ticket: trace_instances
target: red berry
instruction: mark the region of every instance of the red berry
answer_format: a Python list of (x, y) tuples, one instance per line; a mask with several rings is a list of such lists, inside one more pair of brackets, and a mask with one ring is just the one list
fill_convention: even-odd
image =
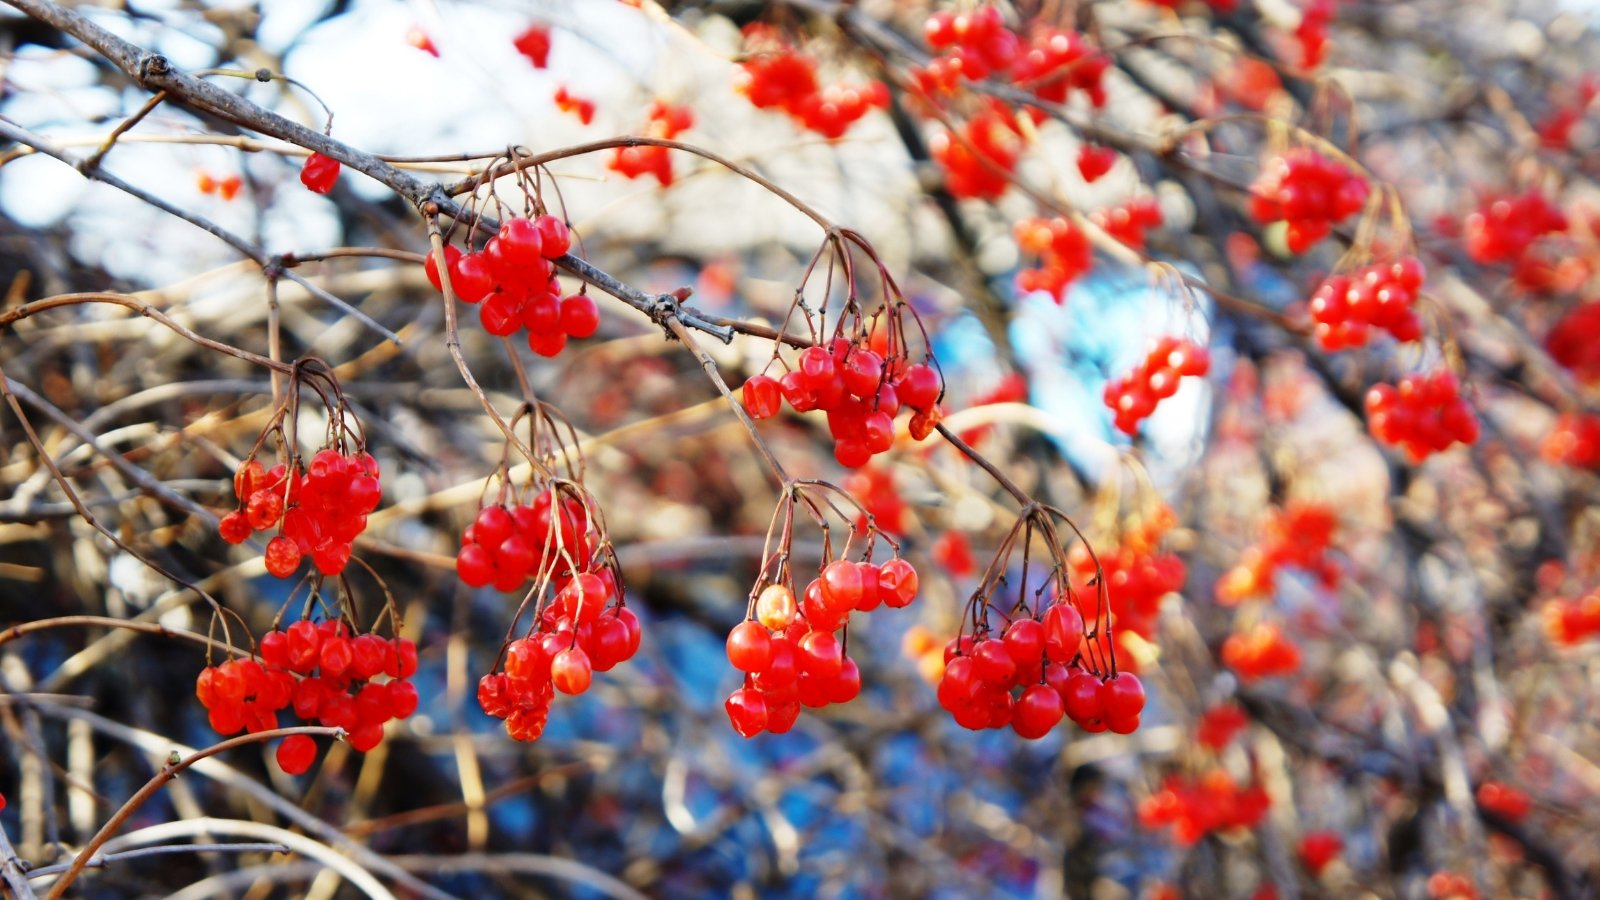
[(801, 670), (811, 676), (824, 679), (831, 679), (837, 676), (841, 670), (844, 662), (842, 645), (832, 632), (820, 631), (810, 631), (799, 642), (799, 661)]
[(1012, 717), (1011, 725), (1018, 735), (1026, 739), (1038, 739), (1055, 727), (1062, 720), (1064, 713), (1063, 701), (1057, 691), (1047, 684), (1034, 684), (1027, 688), (1016, 702)]
[(535, 221), (542, 240), (543, 254), (547, 259), (555, 260), (566, 254), (570, 250), (571, 236), (567, 224), (562, 220), (552, 215), (541, 215)]
[(1101, 698), (1106, 718), (1110, 720), (1127, 720), (1139, 716), (1145, 705), (1145, 689), (1137, 676), (1124, 672), (1104, 682), (1101, 688)]
[(280, 578), (289, 578), (299, 566), (302, 556), (301, 552), (293, 540), (281, 534), (269, 541), (264, 554), (264, 561), (268, 573)]
[(305, 186), (314, 193), (325, 194), (330, 192), (339, 175), (340, 165), (338, 161), (319, 153), (314, 153), (306, 159), (299, 177)]
[(918, 574), (912, 564), (903, 559), (897, 557), (884, 562), (878, 569), (878, 580), (879, 592), (885, 605), (894, 608), (903, 608), (911, 604), (915, 598), (919, 585)]
[(781, 402), (781, 388), (776, 380), (764, 375), (755, 375), (748, 379), (742, 388), (742, 402), (749, 415), (754, 419), (765, 419), (776, 415), (779, 410)]
[(277, 763), (284, 772), (291, 775), (299, 775), (305, 773), (314, 761), (316, 756), (316, 744), (310, 736), (302, 734), (286, 737), (278, 746), (275, 753)]
[[(435, 290), (442, 291), (443, 288), (435, 257), (431, 251), (426, 254), (424, 263), (426, 276)], [(456, 262), (462, 255), (462, 250), (446, 243), (443, 248), (446, 266), (450, 268), (452, 275), (452, 281), (454, 281), (454, 273), (453, 268)]]
[(568, 297), (561, 301), (560, 310), (560, 321), (561, 329), (568, 337), (581, 339), (592, 336), (598, 328), (600, 320), (600, 314), (598, 306), (594, 300), (585, 294), (577, 294)]
[(555, 655), (551, 665), (551, 676), (554, 687), (563, 693), (571, 695), (581, 694), (589, 687), (592, 677), (592, 667), (588, 656), (580, 647), (572, 646)]
[(239, 509), (224, 515), (219, 522), (219, 534), (228, 544), (239, 544), (248, 539), (253, 530), (245, 513)]
[(773, 651), (771, 637), (767, 629), (757, 621), (747, 620), (732, 628), (727, 640), (727, 655), (730, 663), (737, 669), (749, 673), (763, 670), (770, 664)]
[(725, 708), (731, 724), (735, 731), (744, 738), (750, 738), (766, 729), (768, 725), (768, 711), (767, 704), (761, 693), (750, 688), (739, 688), (725, 701)]

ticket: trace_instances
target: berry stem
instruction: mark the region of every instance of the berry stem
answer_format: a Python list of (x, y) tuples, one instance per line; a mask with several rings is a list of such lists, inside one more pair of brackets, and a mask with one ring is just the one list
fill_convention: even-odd
[(342, 728), (319, 726), (296, 726), (241, 735), (199, 750), (188, 756), (170, 760), (152, 778), (123, 804), (76, 855), (65, 873), (54, 883), (45, 900), (59, 900), (103, 845), (119, 830), (123, 823), (159, 790), (183, 771), (198, 762), (236, 747), (273, 740), (294, 735), (323, 736), (343, 738), (345, 733)]

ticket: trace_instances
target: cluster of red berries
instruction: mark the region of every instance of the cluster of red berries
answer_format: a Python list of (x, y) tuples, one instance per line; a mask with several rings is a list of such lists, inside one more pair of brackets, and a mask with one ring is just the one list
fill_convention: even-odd
[(513, 506), (493, 505), (482, 508), (472, 524), (463, 533), (457, 557), (457, 574), (467, 586), (476, 588), (491, 585), (502, 592), (520, 590), (528, 578), (550, 570), (554, 578), (564, 578), (592, 567), (599, 545), (591, 530), (591, 517), (584, 504), (575, 497), (553, 488), (539, 490), (531, 503)]
[[(1179, 555), (1157, 552), (1153, 548), (1142, 550), (1127, 546), (1120, 546), (1108, 552), (1101, 553), (1101, 559), (1111, 598), (1111, 617), (1120, 629), (1134, 632), (1146, 638), (1154, 637), (1156, 619), (1163, 598), (1182, 589), (1187, 577), (1187, 568)], [(1085, 597), (1094, 593), (1085, 590)]]
[(874, 455), (888, 451), (895, 441), (894, 418), (903, 409), (911, 411), (910, 434), (919, 441), (928, 436), (944, 415), (938, 403), (944, 386), (936, 368), (923, 363), (909, 364), (904, 356), (874, 349), (868, 339), (851, 340), (839, 337), (823, 345), (808, 347), (800, 354), (797, 365), (779, 379), (760, 374), (748, 378), (741, 391), (743, 406), (754, 420), (775, 417), (785, 400), (797, 413), (825, 410), (829, 429), (835, 441), (835, 457), (841, 465), (853, 468), (867, 464)]
[(1229, 745), (1233, 740), (1249, 723), (1249, 718), (1245, 711), (1235, 703), (1227, 702), (1208, 709), (1201, 716), (1196, 726), (1196, 742), (1215, 752), (1220, 751)]
[(1544, 148), (1559, 151), (1568, 151), (1572, 149), (1572, 132), (1583, 119), (1590, 105), (1600, 93), (1600, 77), (1592, 72), (1584, 72), (1575, 88), (1559, 86), (1551, 92), (1552, 106), (1540, 120), (1535, 129)]
[(1090, 241), (1085, 232), (1067, 218), (1057, 216), (1050, 219), (1026, 218), (1018, 222), (1014, 228), (1014, 236), (1021, 250), (1039, 257), (1039, 264), (1033, 268), (1020, 270), (1017, 277), (1017, 288), (1023, 292), (1044, 291), (1050, 293), (1058, 303), (1064, 302), (1066, 292), (1069, 286), (1093, 267), (1093, 256)]
[(1333, 225), (1362, 210), (1371, 191), (1368, 183), (1347, 167), (1308, 147), (1299, 147), (1273, 159), (1251, 187), (1250, 213), (1262, 224), (1287, 220), (1286, 244), (1291, 252), (1302, 253), (1329, 234)]
[(1365, 346), (1372, 328), (1386, 330), (1399, 342), (1419, 341), (1423, 334), (1422, 324), (1414, 309), (1416, 298), (1425, 279), (1425, 267), (1416, 257), (1405, 256), (1391, 263), (1376, 263), (1346, 274), (1334, 275), (1322, 280), (1307, 306), (1315, 323), (1314, 334), (1323, 350), (1334, 351)]
[(995, 200), (1007, 190), (1022, 150), (1022, 142), (1016, 121), (1002, 109), (986, 108), (970, 118), (960, 132), (938, 131), (929, 140), (930, 157), (945, 171), (945, 188), (953, 197)]
[(1129, 734), (1138, 728), (1145, 703), (1145, 689), (1136, 675), (1126, 672), (1104, 678), (1079, 664), (1084, 640), (1084, 619), (1074, 603), (1057, 601), (1038, 618), (1020, 617), (1012, 620), (998, 638), (985, 631), (957, 637), (945, 649), (945, 669), (937, 690), (938, 701), (962, 727), (974, 730), (1010, 727), (1022, 738), (1041, 738), (1067, 717), (1085, 731)]
[(552, 39), (549, 27), (540, 22), (534, 22), (516, 36), (512, 43), (516, 50), (528, 60), (537, 69), (547, 68)]
[(939, 566), (953, 578), (967, 577), (977, 570), (977, 562), (972, 550), (971, 543), (964, 532), (953, 530), (942, 533), (929, 547), (929, 555)]
[(1137, 435), (1140, 423), (1154, 412), (1159, 402), (1177, 393), (1181, 377), (1201, 377), (1209, 373), (1210, 355), (1207, 349), (1191, 341), (1169, 336), (1154, 340), (1143, 362), (1126, 375), (1109, 381), (1104, 390), (1103, 399), (1114, 415), (1114, 426), (1129, 436)]
[(1527, 793), (1515, 787), (1493, 780), (1486, 780), (1481, 782), (1476, 792), (1476, 798), (1479, 806), (1514, 823), (1519, 823), (1528, 816), (1532, 808), (1532, 800)]
[(1159, 205), (1153, 196), (1135, 197), (1121, 204), (1093, 212), (1089, 218), (1121, 243), (1136, 250), (1143, 250), (1146, 243), (1145, 234), (1147, 230), (1159, 227), (1163, 222), (1163, 216)]
[(196, 173), (196, 185), (199, 192), (206, 195), (217, 194), (223, 201), (232, 201), (242, 188), (242, 177), (236, 173), (227, 176), (220, 180), (216, 179), (210, 172), (200, 168)]
[(1478, 900), (1479, 894), (1471, 879), (1465, 875), (1447, 871), (1439, 871), (1430, 876), (1427, 883), (1428, 894), (1431, 900)]
[(1272, 803), (1264, 788), (1257, 784), (1242, 787), (1224, 771), (1216, 768), (1191, 781), (1175, 776), (1167, 778), (1161, 790), (1142, 800), (1139, 805), (1138, 816), (1141, 825), (1151, 830), (1171, 826), (1173, 839), (1179, 846), (1190, 847), (1209, 834), (1228, 830), (1253, 828), (1261, 822)]
[(592, 100), (572, 95), (566, 85), (557, 87), (553, 98), (555, 105), (560, 111), (572, 113), (577, 116), (582, 124), (587, 125), (592, 122), (596, 111), (596, 104)]
[(1270, 596), (1275, 588), (1278, 569), (1294, 567), (1316, 574), (1323, 585), (1330, 588), (1337, 586), (1341, 575), (1341, 569), (1328, 555), (1339, 520), (1333, 508), (1324, 504), (1290, 504), (1269, 519), (1263, 539), (1243, 552), (1240, 563), (1219, 579), (1216, 588), (1216, 599), (1222, 606), (1233, 606), (1248, 598)]
[(605, 672), (636, 655), (642, 633), (638, 617), (624, 605), (609, 567), (556, 580), (554, 597), (539, 617), (536, 631), (508, 643), (503, 652), (503, 671), (487, 673), (479, 681), (477, 695), (481, 707), (489, 716), (504, 720), (508, 735), (518, 741), (536, 741), (543, 733), (555, 692), (578, 696), (591, 686), (593, 671)]
[[(562, 258), (570, 249), (571, 235), (565, 222), (553, 215), (507, 218), (482, 250), (464, 253), (448, 244), (444, 254), (454, 294), (466, 304), (479, 304), (479, 318), (486, 332), (505, 337), (526, 329), (529, 348), (541, 356), (552, 357), (564, 349), (569, 338), (587, 338), (599, 328), (599, 306), (584, 291), (563, 298), (561, 284), (552, 261)], [(424, 265), (430, 283), (443, 290), (434, 256), (429, 254)]]
[(1271, 64), (1253, 57), (1241, 56), (1232, 61), (1217, 79), (1215, 87), (1222, 95), (1248, 110), (1263, 111), (1274, 97), (1283, 90), (1281, 79)]
[(991, 5), (968, 11), (939, 11), (928, 19), (923, 30), (929, 46), (938, 53), (926, 67), (912, 70), (917, 88), (928, 96), (953, 93), (962, 81), (978, 81), (993, 77), (1024, 88), (1045, 102), (1064, 103), (1072, 90), (1083, 91), (1093, 106), (1102, 106), (1106, 100), (1103, 78), (1111, 59), (1098, 52), (1078, 32), (1051, 28), (1037, 28), (1026, 43), (1005, 25), (1001, 10)]
[(1590, 385), (1600, 381), (1600, 341), (1594, 340), (1594, 335), (1600, 332), (1600, 301), (1589, 301), (1578, 305), (1565, 314), (1546, 334), (1545, 346), (1557, 363), (1570, 370), (1580, 382)]
[(798, 602), (792, 589), (783, 583), (768, 584), (756, 595), (751, 616), (734, 627), (727, 638), (726, 653), (731, 666), (745, 674), (744, 684), (727, 698), (724, 708), (735, 731), (747, 739), (763, 731), (781, 735), (793, 727), (802, 706), (814, 709), (849, 702), (861, 692), (859, 665), (847, 655), (836, 632), (845, 627), (852, 612), (870, 612), (881, 606), (904, 608), (915, 600), (920, 578), (911, 563), (896, 556), (879, 565), (866, 561), (834, 560), (823, 567)]
[(1442, 452), (1457, 442), (1467, 445), (1475, 444), (1479, 435), (1479, 424), (1470, 407), (1459, 394), (1459, 382), (1452, 371), (1443, 369), (1427, 374), (1410, 374), (1402, 377), (1397, 386), (1381, 383), (1374, 385), (1365, 397), (1369, 429), (1378, 440), (1389, 445), (1402, 447), (1413, 462), (1419, 462), (1434, 453)]
[[(268, 631), (260, 641), (260, 659), (237, 659), (203, 669), (196, 680), (196, 693), (212, 728), (225, 737), (243, 730), (252, 734), (278, 728), (277, 713), (290, 707), (301, 720), (346, 730), (351, 748), (365, 753), (379, 744), (387, 721), (409, 718), (418, 706), (418, 692), (410, 680), (418, 667), (415, 643), (404, 639), (384, 639), (372, 633), (352, 636), (343, 622), (331, 619), (318, 624), (304, 619), (283, 630)], [(315, 755), (315, 744), (309, 736), (297, 735), (285, 739), (277, 749), (278, 764), (288, 774), (300, 774), (308, 769)]]
[(1299, 670), (1302, 661), (1301, 652), (1298, 646), (1284, 635), (1280, 627), (1274, 623), (1262, 622), (1245, 631), (1232, 634), (1224, 641), (1221, 650), (1221, 659), (1224, 665), (1235, 672), (1243, 681), (1249, 682), (1264, 678), (1287, 676)]
[(1335, 831), (1322, 830), (1309, 832), (1303, 835), (1299, 844), (1299, 856), (1302, 863), (1313, 878), (1318, 877), (1343, 852), (1344, 844), (1341, 836)]
[[(635, 179), (645, 175), (653, 175), (662, 187), (670, 186), (675, 178), (669, 148), (657, 146), (616, 147), (607, 165), (611, 169), (630, 179)], [(645, 136), (671, 140), (694, 125), (693, 111), (688, 106), (673, 106), (658, 100), (651, 105)]]
[(339, 175), (341, 166), (337, 160), (319, 153), (312, 153), (304, 162), (300, 175), (301, 182), (309, 190), (318, 194), (328, 194), (332, 189)]
[(887, 108), (889, 101), (887, 86), (874, 80), (863, 87), (841, 83), (823, 86), (818, 82), (816, 60), (788, 45), (768, 26), (756, 22), (744, 30), (749, 56), (741, 65), (736, 86), (758, 109), (776, 109), (786, 113), (798, 124), (831, 140), (839, 138), (872, 108)]
[[(1187, 567), (1178, 555), (1158, 550), (1165, 528), (1152, 524), (1135, 531), (1126, 531), (1117, 547), (1100, 547), (1099, 556), (1108, 589), (1111, 619), (1119, 632), (1131, 632), (1150, 640), (1156, 633), (1156, 621), (1163, 598), (1182, 589), (1187, 577)], [(1098, 612), (1099, 593), (1091, 588), (1096, 572), (1093, 560), (1079, 544), (1070, 555), (1086, 613), (1093, 619)]]
[(861, 505), (864, 511), (855, 524), (858, 531), (866, 532), (871, 526), (893, 534), (904, 534), (906, 530), (906, 517), (908, 505), (896, 486), (893, 472), (888, 468), (869, 466), (852, 473), (845, 481), (844, 487)]
[(1469, 256), (1481, 265), (1519, 261), (1535, 241), (1548, 234), (1565, 232), (1570, 227), (1566, 215), (1536, 187), (1517, 195), (1494, 194), (1485, 197), (1477, 210), (1467, 215), (1462, 222), (1463, 239)]
[(1303, 11), (1301, 18), (1294, 32), (1294, 37), (1299, 46), (1302, 67), (1309, 70), (1317, 68), (1326, 58), (1328, 47), (1327, 28), (1334, 18), (1336, 0), (1310, 0)]
[(1571, 646), (1600, 635), (1600, 591), (1593, 591), (1581, 597), (1575, 598), (1555, 597), (1546, 602), (1541, 610), (1541, 620), (1546, 636), (1552, 643), (1562, 646)]
[(363, 450), (348, 454), (326, 447), (316, 454), (303, 472), (297, 457), (292, 471), (281, 462), (268, 471), (254, 457), (245, 461), (235, 473), (234, 486), (241, 507), (223, 516), (219, 523), (219, 535), (230, 544), (241, 544), (255, 532), (277, 527), (280, 532), (268, 542), (264, 556), (267, 572), (279, 578), (291, 577), (304, 557), (309, 555), (320, 573), (330, 576), (341, 574), (350, 559), (353, 540), (365, 529), (367, 515), (377, 507), (382, 492), (377, 461)]

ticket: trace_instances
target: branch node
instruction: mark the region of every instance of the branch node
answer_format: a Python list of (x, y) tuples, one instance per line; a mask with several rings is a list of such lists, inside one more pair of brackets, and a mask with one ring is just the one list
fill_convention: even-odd
[(149, 87), (145, 83), (150, 79), (163, 77), (171, 73), (171, 66), (169, 61), (163, 54), (151, 53), (140, 58), (137, 69), (137, 77), (142, 86)]

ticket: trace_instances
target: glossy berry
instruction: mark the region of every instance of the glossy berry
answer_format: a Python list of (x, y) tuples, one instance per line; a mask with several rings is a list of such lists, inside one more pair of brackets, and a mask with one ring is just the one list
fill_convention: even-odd
[(316, 756), (316, 744), (309, 735), (297, 734), (284, 738), (277, 748), (275, 754), (278, 766), (286, 773), (292, 775), (299, 775), (308, 771)]
[(326, 194), (331, 191), (339, 175), (340, 163), (336, 160), (318, 153), (313, 153), (308, 157), (303, 165), (300, 177), (302, 184), (314, 193)]
[(735, 691), (725, 702), (725, 710), (734, 729), (741, 737), (750, 738), (766, 729), (769, 723), (769, 716), (767, 703), (761, 693), (751, 688), (746, 687)]
[(753, 620), (746, 620), (733, 628), (728, 637), (726, 644), (726, 651), (730, 664), (741, 671), (751, 673), (765, 669), (771, 661), (773, 651), (770, 633), (761, 623)]
[(1046, 684), (1034, 684), (1026, 689), (1017, 701), (1013, 711), (1011, 725), (1018, 735), (1026, 739), (1039, 739), (1056, 726), (1064, 716), (1064, 704), (1056, 690)]
[(764, 588), (758, 596), (755, 611), (760, 624), (773, 631), (783, 631), (794, 621), (798, 609), (793, 592), (784, 584), (773, 584)]
[(753, 419), (766, 419), (775, 416), (779, 410), (782, 398), (780, 387), (777, 381), (767, 376), (758, 374), (750, 377), (745, 383), (742, 389), (742, 400), (744, 408)]
[(592, 679), (592, 666), (586, 653), (579, 647), (574, 646), (557, 653), (551, 663), (551, 678), (555, 689), (569, 695), (581, 694), (588, 689)]

